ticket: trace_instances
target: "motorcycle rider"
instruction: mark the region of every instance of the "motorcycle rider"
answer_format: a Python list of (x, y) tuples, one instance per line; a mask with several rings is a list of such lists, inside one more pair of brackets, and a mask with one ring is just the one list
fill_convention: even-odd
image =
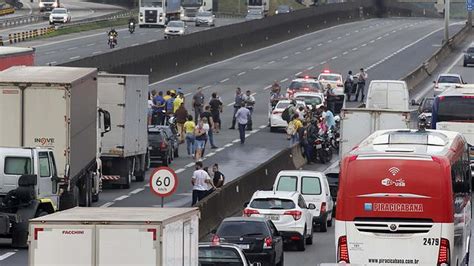
[(114, 37), (113, 38), (113, 42), (114, 40), (115, 45), (117, 45), (118, 32), (113, 28), (110, 28), (112, 29), (108, 32), (109, 40), (109, 45), (110, 43), (110, 36)]
[(130, 32), (133, 32), (135, 29), (136, 25), (136, 21), (134, 17), (130, 17), (130, 18), (128, 22), (129, 28), (131, 28)]

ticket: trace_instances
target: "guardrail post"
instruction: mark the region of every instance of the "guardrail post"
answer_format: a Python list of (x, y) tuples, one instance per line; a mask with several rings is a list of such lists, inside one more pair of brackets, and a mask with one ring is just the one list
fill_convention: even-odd
[(364, 17), (364, 11), (362, 6), (360, 6), (359, 9), (359, 13), (360, 19), (363, 19)]

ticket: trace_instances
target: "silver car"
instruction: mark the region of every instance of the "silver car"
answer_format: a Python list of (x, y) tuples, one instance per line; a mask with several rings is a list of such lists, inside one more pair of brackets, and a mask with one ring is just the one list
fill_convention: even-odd
[(198, 12), (196, 16), (195, 26), (207, 25), (212, 27), (215, 26), (215, 15), (212, 14), (212, 12), (206, 11), (201, 11), (203, 12)]
[(263, 19), (265, 17), (263, 13), (261, 11), (253, 10), (249, 10), (245, 18), (246, 21), (261, 19)]
[(185, 34), (187, 26), (186, 26), (185, 22), (177, 20), (173, 21), (170, 21), (167, 25), (164, 32), (164, 38), (167, 39), (176, 36), (181, 36)]

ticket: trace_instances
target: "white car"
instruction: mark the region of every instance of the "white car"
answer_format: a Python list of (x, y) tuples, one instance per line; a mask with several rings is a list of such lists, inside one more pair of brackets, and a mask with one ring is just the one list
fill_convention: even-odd
[[(283, 111), (289, 106), (292, 100), (280, 100), (272, 110), (270, 105), (270, 109), (269, 118), (270, 130), (273, 132), (277, 130), (279, 128), (285, 128), (289, 125), (288, 124), (284, 119), (283, 121), (282, 115)], [(305, 106), (305, 102), (301, 100), (297, 100), (297, 107), (301, 106)]]
[(332, 87), (331, 88), (335, 89), (334, 92), (336, 95), (340, 95), (344, 94), (344, 86), (342, 74), (332, 73), (326, 70), (318, 76), (318, 79), (325, 89), (327, 89), (326, 88), (328, 84)]
[(164, 38), (166, 39), (171, 37), (180, 36), (184, 35), (186, 33), (186, 29), (187, 27), (185, 23), (185, 22), (178, 20), (173, 20), (175, 21), (170, 21), (166, 26), (165, 30), (164, 31)]
[(201, 11), (197, 13), (195, 22), (195, 26), (197, 27), (202, 25), (206, 25), (212, 27), (216, 26), (215, 25), (215, 16), (212, 12), (206, 11)]
[(306, 244), (311, 245), (313, 242), (313, 229), (312, 222), (313, 218), (310, 211), (316, 208), (314, 204), (307, 205), (302, 195), (296, 191), (291, 192), (285, 191), (256, 191), (253, 195), (251, 200), (243, 212), (244, 216), (249, 217), (263, 217), (272, 221), (275, 226), (282, 236), (285, 243), (295, 243), (299, 251), (304, 251)]
[(433, 81), (434, 85), (434, 96), (440, 94), (448, 89), (455, 88), (460, 86), (465, 83), (462, 78), (461, 75), (457, 74), (440, 74), (437, 79), (437, 80)]
[(322, 85), (316, 78), (308, 76), (301, 76), (296, 79), (292, 80), (292, 81), (287, 89), (286, 96), (288, 98), (292, 98), (294, 94), (294, 93), (302, 91), (303, 92), (324, 92)]
[(287, 170), (279, 172), (273, 186), (273, 191), (297, 191), (302, 194), (305, 201), (309, 204), (313, 204), (317, 207), (311, 211), (313, 218), (313, 226), (319, 226), (319, 231), (326, 232), (328, 227), (332, 227), (332, 215), (334, 204), (331, 194), (328, 181), (324, 173), (313, 171)]
[(69, 10), (65, 8), (54, 8), (51, 13), (49, 17), (49, 21), (50, 25), (57, 23), (67, 23), (71, 21), (71, 16)]
[(304, 101), (305, 105), (309, 107), (311, 110), (315, 105), (317, 109), (318, 108), (323, 105), (324, 105), (325, 101), (325, 98), (323, 93), (315, 92), (297, 92), (293, 94), (294, 99)]

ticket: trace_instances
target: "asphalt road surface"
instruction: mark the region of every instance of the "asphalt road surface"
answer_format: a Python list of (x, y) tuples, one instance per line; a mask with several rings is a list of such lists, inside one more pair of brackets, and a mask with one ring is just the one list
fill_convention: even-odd
[[(291, 40), (185, 73), (152, 85), (151, 88), (161, 90), (183, 88), (187, 96), (186, 107), (190, 110), (191, 96), (197, 86), (203, 86), (205, 95), (209, 97), (212, 92), (217, 92), (223, 101), (225, 109), (221, 117), (223, 122), (221, 134), (215, 135), (217, 150), (207, 149), (204, 164), (219, 163), (227, 181), (234, 179), (266, 160), (289, 145), (282, 133), (270, 133), (266, 126), (268, 122), (268, 111), (269, 85), (275, 80), (281, 81), (282, 87), (287, 86), (294, 76), (303, 72), (316, 74), (325, 69), (345, 74), (349, 69), (354, 71), (362, 67), (368, 69), (369, 79), (399, 79), (416, 67), (441, 45), (443, 21), (439, 20), (425, 19), (373, 19), (334, 27), (309, 34)], [(238, 144), (238, 131), (227, 129), (231, 121), (234, 90), (239, 85), (244, 91), (248, 89), (254, 93), (257, 101), (253, 117), (255, 130), (248, 132), (247, 142), (243, 145)], [(132, 189), (126, 190), (105, 190), (96, 206), (108, 207), (139, 206), (159, 206), (160, 200), (151, 194), (146, 183), (133, 183)], [(303, 253), (290, 251), (285, 254), (287, 265), (315, 265), (319, 262), (334, 262), (334, 249), (333, 230), (326, 233), (316, 233), (316, 244)], [(175, 195), (165, 199), (165, 206), (189, 206), (191, 189), (190, 178), (194, 166), (191, 158), (187, 156), (184, 147), (180, 147), (180, 157), (170, 165), (178, 173), (180, 184)], [(0, 252), (0, 265), (27, 265), (27, 250), (16, 251), (8, 249), (8, 241)], [(450, 28), (453, 33), (460, 29), (461, 25), (454, 25)], [(326, 166), (315, 165), (322, 171)]]

